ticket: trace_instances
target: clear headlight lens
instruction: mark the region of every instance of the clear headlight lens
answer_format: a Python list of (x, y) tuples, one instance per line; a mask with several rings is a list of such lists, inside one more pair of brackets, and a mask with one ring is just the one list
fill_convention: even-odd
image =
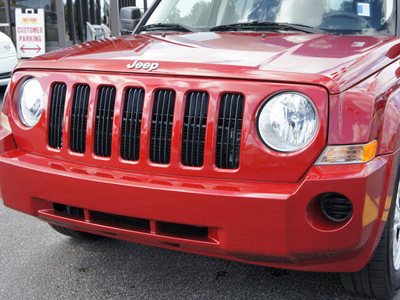
[(29, 78), (31, 79), (26, 80), (22, 86), (21, 91), (19, 97), (19, 109), (18, 111), (20, 119), (23, 124), (28, 127), (32, 127), (36, 125), (39, 121), (42, 114), (43, 108), (43, 100), (44, 96), (43, 94), (43, 90), (38, 80), (34, 78)]
[(299, 150), (308, 144), (316, 134), (318, 126), (318, 113), (312, 101), (306, 96), (300, 93), (294, 92), (283, 92), (272, 97), (265, 103), (258, 117), (258, 130), (261, 138), (266, 145), (275, 150), (283, 152), (293, 152)]

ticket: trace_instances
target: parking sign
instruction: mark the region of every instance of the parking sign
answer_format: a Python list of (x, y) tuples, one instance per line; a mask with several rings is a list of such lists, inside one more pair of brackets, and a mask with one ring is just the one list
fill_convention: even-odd
[(26, 9), (24, 14), (21, 9), (15, 9), (16, 19), (15, 17), (16, 25), (17, 52), (18, 58), (29, 58), (37, 56), (45, 53), (45, 33), (44, 10), (39, 8), (36, 14), (33, 9)]

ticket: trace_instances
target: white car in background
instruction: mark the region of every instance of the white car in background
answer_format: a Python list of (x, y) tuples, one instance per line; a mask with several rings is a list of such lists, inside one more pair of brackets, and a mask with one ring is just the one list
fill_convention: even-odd
[(10, 38), (4, 33), (0, 32), (0, 86), (6, 86), (10, 80), (12, 71), (18, 62), (17, 57), (16, 50), (14, 45)]

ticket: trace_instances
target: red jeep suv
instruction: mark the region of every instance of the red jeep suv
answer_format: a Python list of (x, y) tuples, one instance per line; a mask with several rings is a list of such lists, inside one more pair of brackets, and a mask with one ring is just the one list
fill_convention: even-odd
[[(379, 298), (392, 298), (400, 287), (400, 211), (399, 170), (400, 138), (400, 77), (399, 0), (156, 0), (143, 16), (131, 23), (136, 24), (133, 34), (98, 40), (51, 52), (20, 64), (15, 70), (5, 96), (1, 114), (0, 141), (0, 194), (6, 206), (34, 216), (49, 223), (58, 232), (78, 238), (112, 237), (135, 242), (266, 266), (309, 271), (340, 272), (345, 288), (362, 295)], [(141, 15), (137, 8), (129, 8), (132, 16)]]

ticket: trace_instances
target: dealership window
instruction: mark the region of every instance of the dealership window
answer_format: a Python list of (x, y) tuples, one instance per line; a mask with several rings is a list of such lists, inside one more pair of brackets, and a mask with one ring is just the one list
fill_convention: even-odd
[(28, 8), (35, 9), (44, 9), (45, 15), (45, 19), (46, 51), (55, 50), (67, 46), (87, 41), (87, 22), (93, 25), (99, 25), (103, 24), (112, 30), (113, 35), (119, 35), (119, 8), (127, 6), (135, 6), (140, 7), (144, 12), (154, 0), (0, 0), (0, 31), (4, 32), (10, 36), (15, 43), (15, 11), (18, 7), (24, 10)]
[(5, 4), (3, 0), (0, 0), (0, 23), (7, 23), (6, 13), (6, 9)]
[(10, 35), (9, 17), (8, 12), (6, 0), (0, 0), (0, 32), (7, 33), (5, 34)]
[(89, 23), (93, 25), (97, 25), (104, 24), (109, 27), (110, 13), (110, 0), (63, 0), (64, 6), (65, 19), (66, 27), (66, 32), (67, 40), (69, 40), (73, 43), (78, 43), (86, 40), (87, 32), (87, 28), (86, 24)]

